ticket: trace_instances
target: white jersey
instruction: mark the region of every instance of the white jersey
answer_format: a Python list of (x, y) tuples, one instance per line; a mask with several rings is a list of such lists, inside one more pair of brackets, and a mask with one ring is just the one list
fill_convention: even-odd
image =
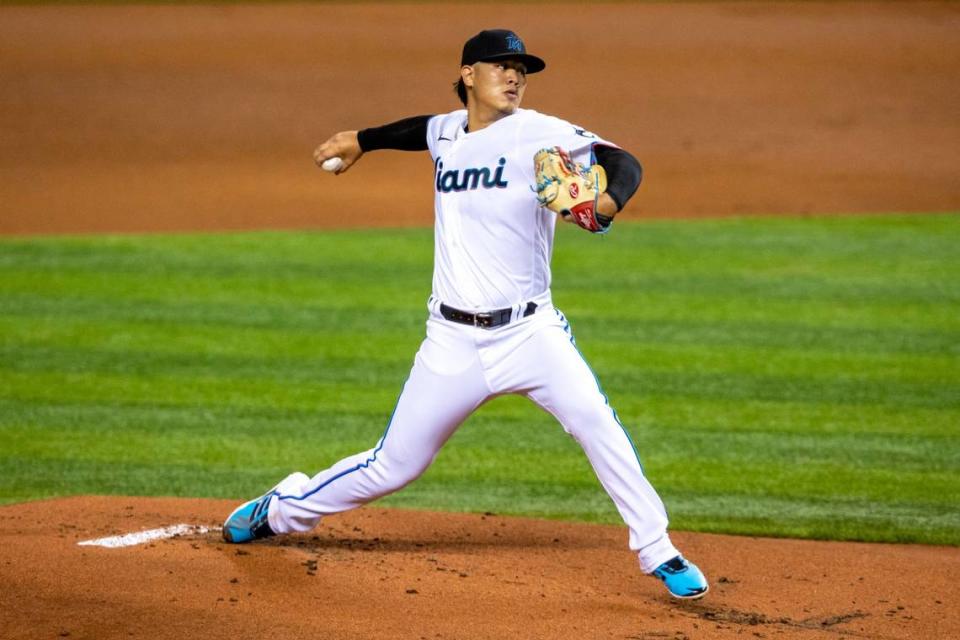
[(436, 224), (433, 296), (441, 302), (465, 311), (483, 311), (517, 306), (532, 301), (542, 304), (550, 300), (551, 260), (556, 214), (538, 204), (535, 193), (534, 154), (541, 148), (559, 146), (568, 151), (575, 161), (590, 165), (593, 161), (593, 144), (616, 146), (566, 121), (531, 110), (519, 109), (514, 113), (476, 132), (466, 132), (467, 110), (460, 110), (432, 117), (428, 122), (427, 142), (435, 167), (434, 179)]

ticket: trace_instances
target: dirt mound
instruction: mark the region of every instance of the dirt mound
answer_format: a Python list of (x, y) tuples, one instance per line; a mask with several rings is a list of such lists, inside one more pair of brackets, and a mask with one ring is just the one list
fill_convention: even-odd
[[(0, 592), (0, 637), (9, 638), (152, 638), (160, 640), (202, 637), (363, 639), (598, 638), (648, 639), (772, 637), (777, 638), (960, 638), (956, 581), (960, 573), (960, 548), (819, 542), (675, 533), (675, 541), (712, 578), (711, 592), (701, 602), (672, 602), (658, 581), (640, 574), (635, 558), (626, 548), (625, 528), (486, 515), (444, 514), (368, 507), (328, 519), (311, 534), (276, 538), (247, 545), (227, 545), (220, 539), (219, 524), (236, 503), (210, 500), (107, 497), (80, 497), (0, 507), (0, 558), (4, 587)], [(200, 526), (175, 536), (116, 549), (77, 543), (179, 524)]]

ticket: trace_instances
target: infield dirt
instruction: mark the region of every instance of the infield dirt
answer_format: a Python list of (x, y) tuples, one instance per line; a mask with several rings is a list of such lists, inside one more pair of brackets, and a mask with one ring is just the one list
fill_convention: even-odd
[[(429, 225), (431, 162), (425, 154), (373, 153), (345, 177), (333, 178), (312, 166), (311, 150), (330, 133), (458, 107), (451, 90), (462, 41), (483, 27), (511, 26), (549, 63), (547, 72), (532, 78), (526, 105), (585, 125), (634, 152), (646, 166), (645, 182), (624, 218), (744, 214), (960, 210), (960, 3), (805, 3), (799, 2), (576, 5), (367, 5), (57, 6), (0, 7), (0, 234)], [(234, 502), (135, 498), (74, 498), (0, 507), (0, 637), (11, 638), (485, 638), (959, 638), (960, 551), (954, 548), (832, 543), (675, 533), (678, 543), (712, 577), (712, 592), (701, 603), (672, 603), (657, 582), (640, 574), (621, 527), (367, 508), (328, 519), (313, 534), (241, 547), (224, 545), (215, 531), (115, 550), (76, 546), (80, 540), (181, 523), (218, 527)]]
[[(738, 638), (827, 639), (841, 637), (943, 639), (960, 637), (956, 580), (960, 572), (960, 550), (952, 548), (780, 540), (675, 533), (676, 542), (712, 577), (712, 591), (701, 601), (675, 603), (655, 579), (640, 575), (635, 557), (627, 550), (625, 528), (485, 515), (445, 514), (368, 507), (327, 519), (315, 532), (238, 546), (222, 543), (218, 526), (236, 504), (221, 500), (80, 497), (0, 507), (0, 557), (3, 563), (4, 589), (0, 591), (0, 636), (7, 639), (58, 638), (182, 638), (467, 639), (616, 638), (625, 639)], [(181, 523), (211, 527), (213, 531), (123, 548), (80, 547), (77, 542)]]

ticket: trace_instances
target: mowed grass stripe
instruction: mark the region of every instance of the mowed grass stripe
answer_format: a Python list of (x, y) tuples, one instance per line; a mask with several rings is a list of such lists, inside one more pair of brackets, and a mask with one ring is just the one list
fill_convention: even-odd
[[(577, 340), (638, 446), (645, 468), (668, 503), (674, 527), (740, 533), (960, 544), (960, 273), (958, 216), (952, 215), (746, 219), (621, 224), (605, 239), (561, 227), (555, 252), (555, 300), (571, 319)], [(314, 473), (344, 455), (372, 447), (384, 429), (423, 332), (433, 246), (429, 229), (375, 231), (5, 239), (0, 243), (0, 500), (79, 493), (190, 495), (240, 498), (255, 494), (294, 468)], [(620, 520), (579, 449), (549, 417), (519, 398), (503, 398), (488, 404), (460, 429), (425, 476), (385, 502), (395, 506), (505, 512), (609, 522)]]
[[(0, 356), (12, 364), (2, 367), (8, 373), (10, 389), (22, 387), (29, 394), (34, 380), (62, 378), (79, 387), (120, 387), (140, 381), (145, 385), (165, 383), (175, 387), (181, 380), (193, 377), (229, 393), (231, 385), (262, 384), (264, 388), (327, 384), (388, 384), (409, 370), (409, 362), (399, 357), (310, 359), (304, 358), (267, 359), (131, 352), (124, 356), (115, 351), (92, 351), (61, 349), (35, 349), (26, 358), (19, 349), (0, 349)], [(664, 371), (650, 368), (637, 359), (635, 367), (621, 361), (605, 367), (606, 359), (598, 359), (597, 363), (613, 381), (606, 388), (611, 393), (633, 393), (677, 397), (760, 400), (863, 405), (881, 405), (938, 408), (948, 406), (956, 401), (956, 386), (947, 379), (951, 367), (940, 367), (927, 376), (878, 374), (859, 376), (828, 375), (821, 372), (805, 376), (801, 373), (771, 374), (726, 371), (723, 367), (708, 372)], [(861, 360), (855, 366), (866, 366)]]

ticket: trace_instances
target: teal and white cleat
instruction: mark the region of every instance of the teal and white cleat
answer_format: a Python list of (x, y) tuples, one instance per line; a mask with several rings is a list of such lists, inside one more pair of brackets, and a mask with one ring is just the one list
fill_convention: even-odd
[(245, 503), (233, 511), (224, 523), (222, 530), (223, 538), (229, 543), (245, 543), (258, 539), (276, 535), (269, 525), (267, 517), (271, 498), (277, 493), (273, 488), (271, 491), (260, 497)]
[(697, 599), (703, 597), (709, 589), (706, 578), (697, 566), (678, 555), (657, 567), (652, 573), (663, 582), (672, 596), (681, 599)]

